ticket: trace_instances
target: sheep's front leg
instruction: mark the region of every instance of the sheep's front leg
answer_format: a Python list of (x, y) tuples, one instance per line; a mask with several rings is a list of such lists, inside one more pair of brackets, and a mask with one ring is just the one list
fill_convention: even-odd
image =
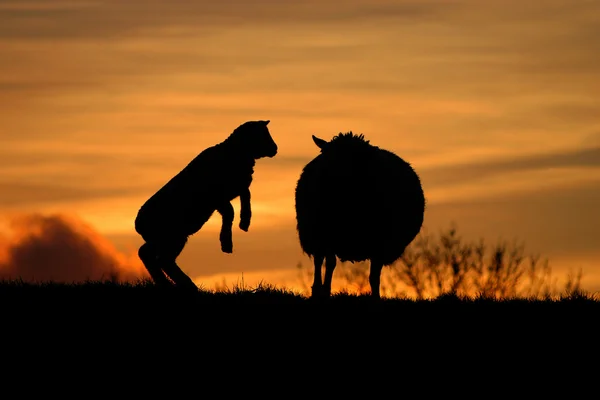
[(383, 265), (382, 263), (376, 260), (371, 260), (369, 280), (371, 289), (371, 295), (373, 298), (380, 299), (380, 278)]
[(328, 255), (325, 260), (326, 269), (325, 272), (325, 276), (323, 285), (323, 289), (322, 289), (324, 297), (330, 297), (331, 293), (332, 278), (336, 265), (336, 255)]
[(322, 293), (322, 265), (325, 257), (318, 255), (314, 255), (314, 277), (313, 281), (311, 297), (313, 298), (317, 298), (321, 297)]
[(250, 189), (248, 188), (241, 192), (240, 197), (240, 219), (239, 228), (244, 231), (247, 232), (249, 228), (251, 219), (251, 198)]
[(221, 248), (224, 253), (233, 253), (232, 232), (232, 228), (234, 216), (234, 211), (233, 207), (230, 202), (226, 202), (219, 206), (217, 210), (222, 217), (222, 225), (220, 233), (220, 238)]

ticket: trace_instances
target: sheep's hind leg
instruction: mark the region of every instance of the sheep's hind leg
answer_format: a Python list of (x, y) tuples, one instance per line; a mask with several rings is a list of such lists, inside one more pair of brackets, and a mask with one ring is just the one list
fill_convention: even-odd
[(326, 258), (326, 265), (324, 282), (322, 290), (323, 297), (330, 297), (331, 293), (332, 278), (336, 265), (336, 255), (328, 255)]
[(371, 260), (369, 279), (371, 290), (371, 295), (373, 298), (380, 299), (380, 275), (384, 264), (376, 260)]
[(162, 245), (159, 257), (162, 269), (173, 281), (176, 287), (181, 287), (185, 289), (189, 289), (194, 291), (198, 291), (198, 288), (188, 275), (182, 271), (176, 262), (177, 258), (183, 249), (187, 241), (187, 236), (177, 240), (172, 240)]
[(322, 292), (322, 265), (325, 257), (320, 255), (313, 255), (314, 267), (314, 278), (312, 288), (312, 298), (316, 298), (321, 296)]
[(138, 255), (148, 272), (150, 276), (154, 282), (157, 286), (164, 287), (171, 286), (171, 283), (165, 275), (160, 267), (157, 257), (157, 253), (155, 247), (149, 243), (145, 243), (138, 249)]

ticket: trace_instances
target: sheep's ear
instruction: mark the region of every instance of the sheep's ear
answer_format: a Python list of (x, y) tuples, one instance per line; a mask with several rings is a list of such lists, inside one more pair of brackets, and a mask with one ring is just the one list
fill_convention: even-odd
[(267, 120), (263, 121), (264, 125), (267, 126), (269, 124), (270, 120)]
[(324, 149), (328, 143), (324, 140), (319, 138), (314, 135), (312, 135), (313, 140), (318, 147), (322, 149)]

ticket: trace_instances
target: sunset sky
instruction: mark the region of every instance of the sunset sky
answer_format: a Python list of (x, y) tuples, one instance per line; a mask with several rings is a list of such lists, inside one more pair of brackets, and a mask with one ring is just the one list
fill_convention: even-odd
[[(253, 220), (248, 233), (239, 230), (239, 200), (234, 200), (234, 254), (221, 253), (218, 238), (220, 220), (217, 214), (189, 242), (177, 262), (199, 285), (210, 286), (222, 280), (264, 281), (293, 287), (298, 263), (311, 264), (300, 248), (295, 227), (294, 189), (302, 167), (319, 153), (310, 135), (329, 139), (339, 132), (363, 133), (373, 144), (393, 151), (411, 163), (421, 177), (428, 204), (424, 225), (430, 232), (446, 228), (454, 221), (466, 238), (519, 239), (525, 242), (527, 251), (547, 256), (557, 272), (583, 267), (585, 289), (600, 290), (600, 4), (594, 0), (517, 0), (328, 0), (286, 1), (198, 0), (0, 1), (0, 235), (0, 269), (19, 270), (19, 259), (48, 269), (48, 260), (35, 260), (40, 239), (68, 260), (82, 248), (82, 263), (96, 257), (100, 269), (114, 257), (133, 271), (140, 271), (135, 253), (142, 242), (132, 227), (140, 205), (202, 150), (224, 140), (240, 123), (265, 118), (280, 151), (275, 158), (258, 160), (252, 185)], [(36, 233), (39, 242), (27, 241)]]

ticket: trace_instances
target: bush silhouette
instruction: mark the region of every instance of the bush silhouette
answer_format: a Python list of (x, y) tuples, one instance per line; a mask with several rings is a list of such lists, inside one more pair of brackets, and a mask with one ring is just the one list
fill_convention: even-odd
[[(582, 293), (581, 286), (582, 270), (575, 275), (568, 274), (565, 284), (560, 288), (547, 259), (542, 259), (539, 254), (525, 255), (525, 245), (516, 241), (500, 241), (490, 246), (482, 239), (475, 241), (465, 241), (458, 233), (456, 226), (452, 226), (436, 235), (429, 233), (424, 229), (408, 247), (400, 259), (389, 266), (382, 281), (382, 290), (392, 296), (408, 296), (416, 299), (435, 298), (447, 296), (472, 297), (481, 297), (499, 299), (522, 298), (549, 298), (560, 295), (575, 296)], [(356, 288), (358, 292), (366, 292), (369, 285), (368, 268), (364, 263), (349, 264), (343, 262), (338, 271), (340, 278), (350, 287)], [(307, 281), (312, 278), (312, 272), (298, 264), (302, 286), (307, 289)]]

